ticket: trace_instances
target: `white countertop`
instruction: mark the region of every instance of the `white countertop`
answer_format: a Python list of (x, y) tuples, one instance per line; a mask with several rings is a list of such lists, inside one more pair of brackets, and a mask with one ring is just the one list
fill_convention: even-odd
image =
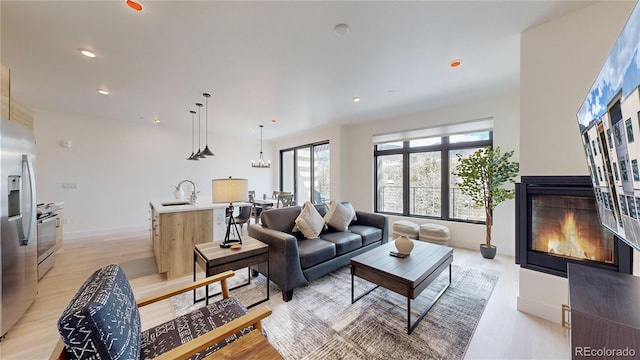
[[(195, 204), (175, 205), (170, 205), (173, 204), (187, 202), (187, 200), (151, 200), (149, 204), (157, 213), (167, 213), (189, 211), (194, 211), (214, 209), (224, 209), (230, 206), (226, 203), (214, 203), (202, 201), (199, 201)], [(250, 205), (250, 203), (239, 202), (234, 204), (234, 206)]]

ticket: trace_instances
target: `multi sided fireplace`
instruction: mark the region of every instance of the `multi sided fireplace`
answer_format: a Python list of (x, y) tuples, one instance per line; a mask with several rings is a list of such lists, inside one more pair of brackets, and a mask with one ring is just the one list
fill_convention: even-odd
[(520, 183), (516, 184), (516, 261), (521, 267), (567, 277), (567, 263), (572, 262), (627, 273), (632, 273), (632, 250), (628, 245), (601, 226), (591, 180), (589, 176), (523, 176)]

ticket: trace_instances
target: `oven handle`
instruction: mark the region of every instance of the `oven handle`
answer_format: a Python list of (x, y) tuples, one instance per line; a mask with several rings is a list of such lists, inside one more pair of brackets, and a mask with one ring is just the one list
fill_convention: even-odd
[(47, 223), (53, 221), (55, 221), (57, 218), (57, 216), (53, 216), (55, 217), (45, 218), (47, 219), (38, 220), (38, 223), (42, 224)]

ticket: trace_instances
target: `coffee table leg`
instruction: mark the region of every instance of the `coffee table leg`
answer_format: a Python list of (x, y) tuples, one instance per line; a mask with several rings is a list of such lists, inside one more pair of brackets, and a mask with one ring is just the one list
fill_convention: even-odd
[(451, 276), (451, 271), (452, 267), (449, 263), (449, 282), (438, 294), (426, 307), (419, 316), (412, 326), (411, 321), (411, 313), (410, 309), (411, 301), (410, 297), (407, 297), (407, 307), (408, 311), (407, 322), (407, 333), (410, 335), (431, 308), (439, 299), (448, 288), (450, 286), (452, 277)]
[(352, 304), (376, 289), (380, 286), (378, 285), (377, 285), (371, 289), (360, 295), (356, 298), (354, 300), (354, 293), (355, 289), (354, 282), (354, 274), (352, 269), (351, 278), (351, 302)]

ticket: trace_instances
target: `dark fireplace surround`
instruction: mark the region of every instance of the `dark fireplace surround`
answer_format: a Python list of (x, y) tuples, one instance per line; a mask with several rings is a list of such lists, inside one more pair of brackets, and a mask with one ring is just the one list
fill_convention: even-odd
[(521, 182), (516, 184), (516, 263), (525, 268), (559, 276), (567, 277), (567, 263), (574, 263), (631, 274), (633, 249), (612, 233), (602, 228), (599, 221), (593, 187), (589, 176), (521, 176)]

